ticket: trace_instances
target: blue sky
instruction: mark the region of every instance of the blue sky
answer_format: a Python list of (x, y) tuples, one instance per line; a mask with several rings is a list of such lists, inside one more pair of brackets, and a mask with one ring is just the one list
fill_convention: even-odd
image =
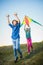
[[(7, 45), (13, 44), (12, 43), (11, 34), (12, 30), (11, 29), (8, 25), (6, 15), (9, 14), (10, 14), (10, 20), (12, 21), (15, 17), (12, 15), (16, 12), (17, 12), (19, 17), (22, 23), (22, 21), (24, 16), (26, 15), (30, 17), (31, 18), (32, 18), (37, 21), (41, 23), (42, 25), (43, 23), (43, 0), (0, 0), (0, 31), (1, 29), (0, 36), (0, 46)], [(43, 40), (43, 27), (40, 26), (34, 23), (31, 23), (30, 27), (31, 25), (31, 33), (32, 41), (34, 42), (38, 42)], [(20, 43), (26, 43), (25, 33), (23, 28), (25, 27), (23, 26), (24, 27), (21, 27), (20, 31), (20, 35), (21, 39), (20, 37)]]

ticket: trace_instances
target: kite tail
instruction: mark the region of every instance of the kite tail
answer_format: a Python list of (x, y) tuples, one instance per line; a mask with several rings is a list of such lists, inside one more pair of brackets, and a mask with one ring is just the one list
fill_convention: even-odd
[(36, 21), (32, 19), (33, 22), (39, 24), (41, 26), (43, 26), (43, 25)]

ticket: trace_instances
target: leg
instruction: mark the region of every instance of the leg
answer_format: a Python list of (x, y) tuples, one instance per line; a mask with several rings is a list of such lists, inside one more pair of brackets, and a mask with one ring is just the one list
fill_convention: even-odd
[(16, 40), (13, 40), (13, 46), (14, 54), (15, 60), (18, 58), (16, 46)]
[(30, 53), (30, 43), (29, 39), (27, 39), (27, 43), (28, 53)]
[(30, 37), (30, 44), (32, 50), (33, 48), (32, 41)]
[(22, 57), (22, 53), (20, 47), (20, 39), (18, 37), (17, 42), (17, 46), (16, 44), (17, 51), (19, 52), (21, 59)]
[(30, 39), (30, 44), (31, 50), (33, 53), (33, 47), (31, 37)]

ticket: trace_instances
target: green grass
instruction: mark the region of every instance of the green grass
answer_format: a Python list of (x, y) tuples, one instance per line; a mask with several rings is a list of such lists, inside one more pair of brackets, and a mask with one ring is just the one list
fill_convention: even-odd
[(19, 58), (17, 63), (15, 64), (14, 61), (13, 48), (12, 46), (8, 46), (0, 47), (0, 65), (39, 65), (43, 65), (43, 42), (38, 42), (40, 43), (35, 42), (37, 43), (33, 43), (34, 51), (30, 53), (32, 54), (28, 55), (27, 51), (27, 47), (26, 44), (21, 45), (21, 47), (23, 54), (23, 58), (21, 59)]

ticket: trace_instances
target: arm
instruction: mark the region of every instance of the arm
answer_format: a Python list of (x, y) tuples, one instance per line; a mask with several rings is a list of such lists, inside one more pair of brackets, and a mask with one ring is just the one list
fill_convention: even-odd
[(13, 26), (10, 22), (9, 17), (11, 16), (7, 15), (7, 17), (8, 23), (11, 28), (13, 28)]
[(19, 20), (17, 20), (19, 24), (20, 22), (20, 20), (18, 16), (16, 15), (18, 14), (14, 14), (14, 16), (17, 16), (15, 17)]
[(10, 24), (10, 22), (9, 17), (11, 16), (7, 15), (8, 24)]

